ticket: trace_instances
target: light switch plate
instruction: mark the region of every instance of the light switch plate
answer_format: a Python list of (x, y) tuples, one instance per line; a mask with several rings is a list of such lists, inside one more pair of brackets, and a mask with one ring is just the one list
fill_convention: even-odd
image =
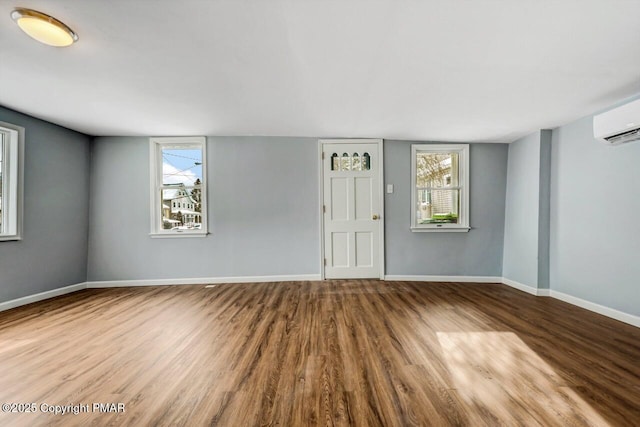
[(393, 184), (387, 184), (386, 188), (386, 192), (389, 194), (393, 193), (394, 189), (394, 188)]

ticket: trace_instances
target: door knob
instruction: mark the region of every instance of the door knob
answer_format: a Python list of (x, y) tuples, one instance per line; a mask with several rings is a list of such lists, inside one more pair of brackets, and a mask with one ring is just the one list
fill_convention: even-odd
[(379, 218), (380, 217), (376, 214), (375, 213), (372, 217), (373, 220), (378, 220)]

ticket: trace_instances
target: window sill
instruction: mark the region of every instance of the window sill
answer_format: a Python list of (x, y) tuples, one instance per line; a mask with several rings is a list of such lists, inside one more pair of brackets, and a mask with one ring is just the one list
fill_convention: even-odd
[(22, 239), (22, 237), (21, 236), (11, 235), (3, 235), (5, 236), (0, 235), (0, 242), (5, 241), (21, 241)]
[(177, 232), (173, 233), (151, 233), (148, 235), (152, 238), (201, 238), (205, 237), (211, 233), (205, 232)]
[(468, 232), (472, 227), (457, 226), (459, 227), (446, 227), (411, 227), (411, 232)]

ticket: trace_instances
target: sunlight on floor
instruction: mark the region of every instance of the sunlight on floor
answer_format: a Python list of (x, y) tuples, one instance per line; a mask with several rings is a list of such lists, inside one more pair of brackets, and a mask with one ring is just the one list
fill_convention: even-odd
[(8, 351), (15, 350), (24, 346), (32, 343), (36, 341), (35, 339), (22, 339), (14, 340), (10, 339), (8, 340), (4, 340), (0, 339), (0, 354)]
[(575, 425), (608, 426), (607, 422), (566, 383), (552, 368), (533, 351), (513, 332), (462, 332), (458, 333), (438, 332), (438, 338), (453, 381), (461, 397), (481, 413), (490, 413), (498, 423), (509, 425)]

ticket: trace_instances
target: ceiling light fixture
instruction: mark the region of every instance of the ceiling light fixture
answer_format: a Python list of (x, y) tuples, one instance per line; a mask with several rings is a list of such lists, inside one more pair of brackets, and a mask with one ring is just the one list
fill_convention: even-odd
[(22, 8), (16, 8), (11, 13), (11, 17), (25, 33), (34, 39), (44, 44), (57, 47), (69, 46), (78, 40), (77, 34), (66, 25), (60, 21), (46, 14), (34, 10)]

